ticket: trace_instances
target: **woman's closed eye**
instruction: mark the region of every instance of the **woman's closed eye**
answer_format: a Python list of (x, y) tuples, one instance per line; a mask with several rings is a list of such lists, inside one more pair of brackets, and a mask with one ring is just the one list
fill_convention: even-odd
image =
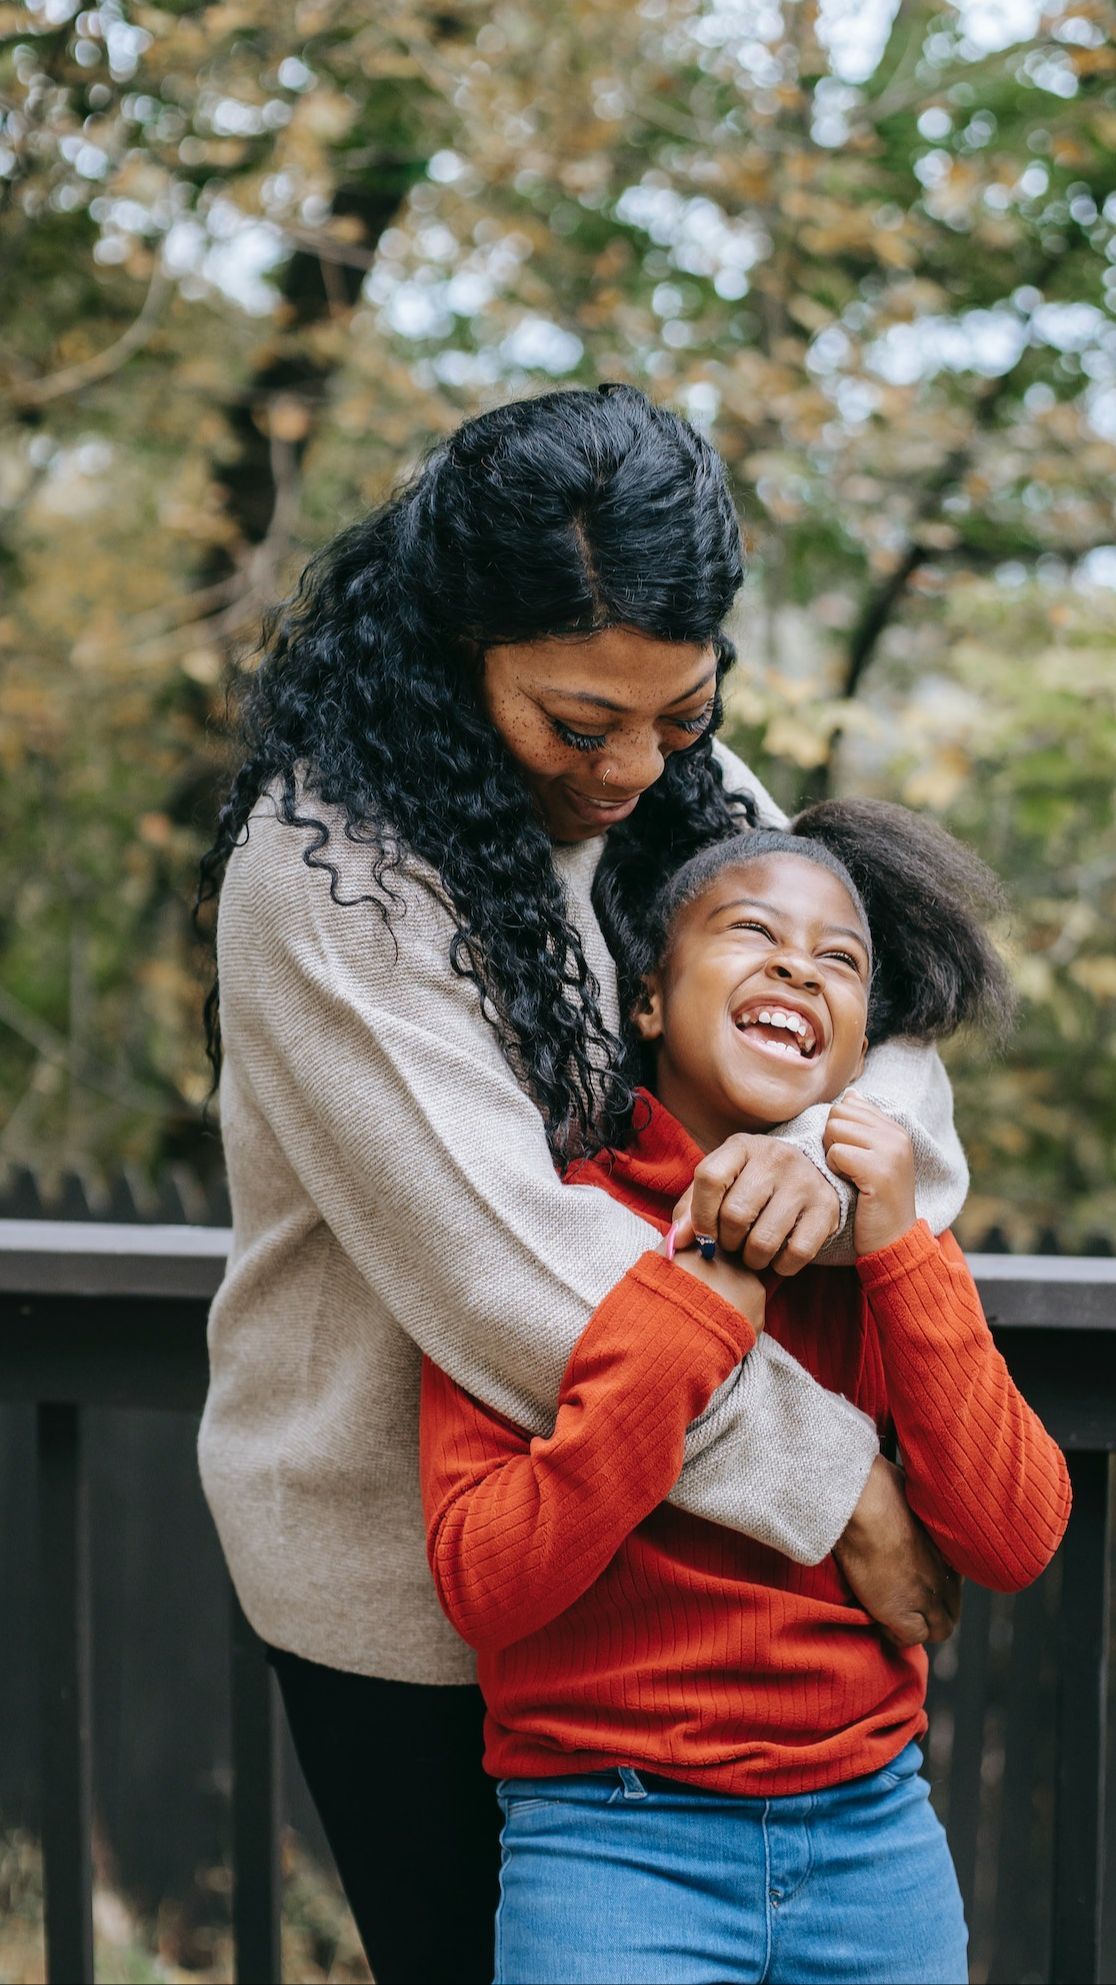
[(712, 718), (714, 709), (714, 699), (710, 699), (701, 711), (691, 719), (671, 718), (667, 720), (673, 727), (681, 730), (692, 736), (697, 736), (707, 729)]
[[(554, 716), (550, 716), (549, 720), (553, 729), (562, 742), (575, 749), (586, 752), (600, 751), (606, 747), (608, 740), (605, 734), (591, 734), (578, 731)], [(713, 714), (714, 702), (711, 698), (702, 711), (692, 718), (668, 718), (663, 720), (672, 728), (684, 732), (688, 737), (697, 738), (707, 729)]]
[(562, 742), (578, 750), (588, 752), (602, 750), (607, 741), (604, 734), (597, 735), (581, 733), (569, 727), (556, 718), (551, 717), (550, 721), (553, 729)]

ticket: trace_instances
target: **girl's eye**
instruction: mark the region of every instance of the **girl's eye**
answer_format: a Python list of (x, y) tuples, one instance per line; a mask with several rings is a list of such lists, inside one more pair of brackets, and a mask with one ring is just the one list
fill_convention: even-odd
[(859, 974), (861, 969), (860, 960), (854, 955), (841, 951), (832, 951), (825, 954), (827, 957), (835, 959), (849, 966)]
[(757, 921), (751, 920), (737, 920), (728, 927), (735, 930), (745, 930), (757, 932), (763, 935), (770, 941), (774, 941), (772, 933), (768, 927)]
[(607, 741), (604, 735), (592, 735), (581, 733), (572, 729), (556, 718), (551, 717), (550, 721), (553, 729), (563, 743), (580, 751), (588, 752), (601, 750)]

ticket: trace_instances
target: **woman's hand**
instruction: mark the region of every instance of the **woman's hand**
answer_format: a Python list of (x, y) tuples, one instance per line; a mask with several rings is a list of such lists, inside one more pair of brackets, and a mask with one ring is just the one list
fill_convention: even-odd
[(860, 1605), (877, 1621), (886, 1637), (900, 1647), (947, 1640), (953, 1632), (961, 1611), (961, 1583), (907, 1503), (901, 1471), (880, 1455), (874, 1460), (861, 1499), (832, 1553)]
[(686, 1247), (695, 1233), (714, 1237), (728, 1255), (742, 1251), (744, 1262), (752, 1271), (772, 1267), (782, 1276), (791, 1276), (810, 1263), (840, 1225), (840, 1206), (836, 1192), (813, 1162), (794, 1147), (763, 1134), (738, 1133), (702, 1159), (695, 1172), (693, 1183), (674, 1210), (679, 1246)]
[(758, 1336), (764, 1329), (766, 1294), (763, 1283), (737, 1258), (730, 1258), (720, 1253), (711, 1261), (705, 1260), (695, 1247), (679, 1251), (676, 1243), (671, 1247), (669, 1235), (662, 1248), (679, 1267), (712, 1289), (744, 1316)]
[(899, 1124), (851, 1090), (831, 1107), (822, 1142), (832, 1170), (849, 1179), (859, 1193), (854, 1225), (854, 1245), (858, 1256), (875, 1252), (897, 1241), (915, 1222), (915, 1162), (910, 1138)]

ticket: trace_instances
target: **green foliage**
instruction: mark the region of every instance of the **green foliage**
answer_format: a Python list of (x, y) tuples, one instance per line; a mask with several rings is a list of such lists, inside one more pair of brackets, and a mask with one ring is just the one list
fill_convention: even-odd
[(736, 736), (788, 804), (837, 784), (890, 792), (942, 812), (1005, 872), (1014, 891), (1013, 945), (1026, 1005), (1018, 1043), (993, 1067), (966, 1043), (951, 1055), (976, 1177), (969, 1229), (1000, 1220), (1023, 1243), (1051, 1224), (1075, 1242), (1113, 1228), (1113, 819), (1112, 595), (1084, 581), (1109, 540), (1116, 451), (1116, 54), (1111, 0), (1048, 6), (1028, 38), (999, 46), (989, 7), (903, 0), (879, 50), (837, 54), (857, 13), (843, 0), (762, 9), (755, 0), (514, 0), (360, 8), (346, 0), (228, 0), (205, 9), (119, 0), (71, 17), (63, 0), (0, 14), (0, 566), (9, 579), (0, 630), (0, 819), (13, 887), (0, 917), (0, 1090), (11, 1102), (0, 1155), (45, 1165), (214, 1155), (200, 1131), (199, 958), (187, 917), (191, 873), (222, 783), (225, 672), (247, 665), (260, 615), (306, 554), (475, 406), (554, 383), (630, 377), (708, 426), (734, 474), (753, 552), (731, 713)]

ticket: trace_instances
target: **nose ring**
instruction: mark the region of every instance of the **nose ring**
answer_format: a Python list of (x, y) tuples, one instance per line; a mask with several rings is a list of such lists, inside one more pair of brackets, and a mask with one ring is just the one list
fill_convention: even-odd
[(602, 770), (601, 775), (602, 784), (606, 785), (610, 782), (611, 774), (610, 768), (606, 766)]

